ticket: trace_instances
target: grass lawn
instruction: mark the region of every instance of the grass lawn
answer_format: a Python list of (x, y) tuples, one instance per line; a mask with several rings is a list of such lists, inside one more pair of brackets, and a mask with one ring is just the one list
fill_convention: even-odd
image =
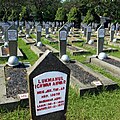
[[(103, 90), (102, 92), (97, 95), (93, 95), (85, 94), (84, 96), (80, 97), (79, 94), (76, 93), (74, 89), (70, 87), (69, 92), (68, 107), (66, 115), (67, 116), (67, 120), (120, 120), (120, 91), (119, 89), (112, 91), (107, 91)], [(29, 108), (24, 108), (18, 107), (17, 109), (11, 112), (2, 110), (0, 112), (0, 120), (29, 120), (30, 118)], [(85, 61), (88, 56), (96, 53), (94, 49), (88, 48), (85, 49), (90, 50), (91, 53), (89, 54), (77, 56), (72, 56), (68, 51), (68, 54), (72, 60), (73, 59), (78, 60), (78, 61), (83, 63), (93, 69), (93, 70), (102, 74), (116, 82), (120, 85), (120, 79), (112, 76), (111, 74), (104, 70), (104, 69), (91, 64), (86, 63)], [(23, 42), (20, 38), (19, 41), (19, 47), (27, 56), (25, 60), (23, 61), (28, 61), (32, 64), (34, 64), (34, 62), (39, 58), (30, 50), (30, 46), (29, 45), (25, 45), (24, 40)], [(42, 41), (44, 44), (48, 44), (52, 46), (57, 49), (59, 49), (57, 44), (49, 44), (47, 40), (44, 40), (42, 37)], [(113, 52), (115, 53), (110, 53), (110, 55), (120, 55), (120, 52)], [(74, 44), (81, 47), (82, 46), (81, 42), (80, 44)]]

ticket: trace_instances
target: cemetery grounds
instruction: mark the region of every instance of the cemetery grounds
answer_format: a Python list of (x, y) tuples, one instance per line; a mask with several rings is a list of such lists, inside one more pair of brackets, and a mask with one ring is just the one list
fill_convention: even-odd
[[(67, 120), (120, 120), (120, 89), (117, 89), (113, 91), (108, 91), (104, 90), (102, 91), (98, 94), (93, 94), (91, 95), (86, 93), (85, 95), (81, 96), (77, 93), (75, 89), (73, 89), (70, 85), (68, 101), (68, 106), (66, 116), (67, 116)], [(71, 59), (77, 60), (78, 61), (84, 64), (92, 69), (97, 72), (100, 73), (116, 82), (120, 85), (120, 78), (115, 77), (104, 69), (96, 66), (92, 64), (89, 64), (86, 60), (88, 56), (93, 55), (96, 53), (96, 50), (88, 46), (84, 46), (83, 44), (85, 43), (73, 43), (75, 46), (82, 47), (85, 49), (90, 51), (91, 52), (83, 55), (78, 55), (74, 56), (69, 53), (69, 51), (67, 51), (67, 53)], [(1, 109), (0, 112), (0, 120), (29, 120), (30, 118), (29, 107), (23, 106), (24, 107), (19, 107), (15, 110), (11, 111)], [(38, 58), (37, 55), (32, 52), (29, 45), (26, 45), (24, 41), (23, 42), (21, 38), (19, 38), (18, 43), (19, 47), (26, 56), (26, 58), (22, 59), (18, 59), (25, 62), (29, 62), (28, 61), (33, 65)], [(46, 40), (46, 38), (42, 37), (42, 42), (43, 44), (47, 44), (57, 49), (59, 49), (58, 44), (50, 44), (49, 41)], [(107, 54), (120, 58), (120, 52), (118, 51), (119, 52), (113, 52)], [(0, 59), (0, 64), (2, 64), (6, 62), (6, 59)], [(35, 35), (30, 35), (34, 38), (35, 38)], [(119, 50), (120, 50), (120, 48), (118, 47), (114, 47), (116, 48)], [(53, 34), (51, 37), (55, 37)], [(109, 46), (112, 47), (114, 46)]]

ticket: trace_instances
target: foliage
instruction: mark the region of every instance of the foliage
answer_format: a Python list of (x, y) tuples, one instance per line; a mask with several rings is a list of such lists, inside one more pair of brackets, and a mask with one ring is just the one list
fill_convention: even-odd
[(62, 21), (66, 21), (66, 12), (64, 8), (62, 7), (58, 8), (58, 9), (55, 16), (55, 20)]
[(94, 10), (95, 9), (91, 10), (88, 10), (86, 15), (83, 21), (84, 23), (88, 24), (94, 22), (100, 22), (100, 18), (96, 13)]
[(70, 10), (70, 11), (67, 15), (68, 22), (79, 22), (81, 18), (80, 12), (76, 7), (72, 7)]
[(92, 15), (90, 10), (89, 9), (83, 21), (84, 23), (88, 24), (92, 22), (94, 18), (93, 19), (93, 15)]

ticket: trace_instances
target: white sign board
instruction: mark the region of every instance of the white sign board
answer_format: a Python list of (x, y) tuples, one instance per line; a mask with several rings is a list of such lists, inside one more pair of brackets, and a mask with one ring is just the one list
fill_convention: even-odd
[(67, 38), (67, 31), (63, 30), (65, 31), (60, 31), (60, 40), (66, 40)]
[(41, 32), (42, 31), (42, 27), (41, 26), (37, 26), (37, 32)]
[(11, 41), (9, 40), (13, 41), (17, 40), (17, 30), (8, 30), (8, 40)]
[(58, 111), (64, 110), (65, 104), (66, 87), (67, 81), (67, 74), (63, 73), (64, 72), (54, 71), (50, 71), (52, 72), (47, 72), (39, 75), (33, 78), (34, 91), (35, 101), (35, 106), (36, 116), (42, 115)]
[(99, 29), (98, 32), (98, 36), (99, 38), (103, 38), (105, 34), (105, 30), (103, 29)]

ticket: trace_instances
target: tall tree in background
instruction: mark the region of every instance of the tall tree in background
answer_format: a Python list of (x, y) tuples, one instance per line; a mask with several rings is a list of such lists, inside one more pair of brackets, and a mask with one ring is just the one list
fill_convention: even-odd
[(72, 7), (70, 10), (70, 11), (67, 15), (68, 22), (80, 22), (81, 18), (81, 16), (80, 12), (76, 7)]
[(67, 21), (66, 12), (64, 8), (62, 7), (58, 8), (58, 9), (55, 16), (55, 20), (60, 21)]

